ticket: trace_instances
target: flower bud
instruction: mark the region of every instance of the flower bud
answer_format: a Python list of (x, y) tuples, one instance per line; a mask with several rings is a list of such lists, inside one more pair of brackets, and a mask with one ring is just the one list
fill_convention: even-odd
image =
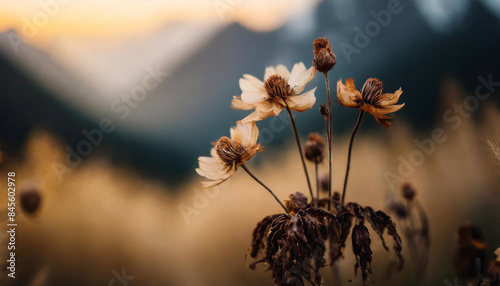
[(31, 183), (20, 187), (20, 201), (21, 207), (26, 214), (33, 215), (36, 213), (39, 208), (41, 200), (41, 197), (39, 185), (35, 183)]
[(318, 163), (322, 161), (323, 159), (324, 146), (323, 139), (318, 133), (311, 133), (309, 136), (308, 140), (305, 147), (305, 156), (307, 160)]
[(408, 200), (412, 200), (415, 197), (416, 193), (415, 189), (408, 183), (407, 183), (403, 185), (402, 189), (403, 197)]
[(327, 117), (329, 112), (328, 110), (324, 104), (321, 104), (320, 107), (320, 114), (324, 116), (326, 119), (326, 115)]
[(336, 57), (332, 50), (328, 39), (324, 38), (319, 38), (314, 40), (313, 44), (314, 50), (313, 49), (314, 55), (313, 66), (319, 71), (323, 73), (327, 73), (329, 71), (335, 66), (336, 62)]

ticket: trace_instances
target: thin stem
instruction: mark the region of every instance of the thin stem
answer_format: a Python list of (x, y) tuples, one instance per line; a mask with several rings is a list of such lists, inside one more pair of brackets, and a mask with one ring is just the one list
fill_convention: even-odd
[(351, 156), (353, 143), (354, 138), (359, 127), (361, 123), (364, 113), (364, 111), (360, 111), (357, 121), (356, 125), (352, 133), (349, 145), (348, 156), (346, 171), (344, 183), (342, 196), (341, 205), (344, 205), (344, 203), (348, 178), (350, 167)]
[(313, 194), (309, 176), (304, 158), (304, 157), (300, 141), (296, 124), (292, 113), (289, 107), (287, 105), (286, 107), (287, 111), (289, 115), (291, 123), (293, 128), (296, 141), (299, 151), (302, 163), (306, 177), (309, 190), (311, 197), (311, 201), (315, 200), (314, 199), (314, 195)]
[(329, 173), (328, 196), (328, 211), (332, 210), (331, 209), (332, 191), (332, 142), (333, 144), (332, 135), (333, 122), (332, 111), (332, 104), (330, 94), (330, 89), (328, 77), (328, 73), (326, 71), (324, 74), (327, 97), (328, 103), (328, 117), (327, 132), (327, 136), (329, 151), (328, 163), (329, 165)]
[(243, 164), (242, 167), (251, 177), (261, 185), (272, 195), (285, 211), (288, 215), (289, 213), (286, 207), (283, 203), (269, 187), (268, 187), (254, 175), (250, 172), (248, 168)]
[(335, 282), (334, 285), (337, 286), (341, 286), (342, 284), (341, 279), (341, 275), (338, 264), (341, 262), (339, 261), (337, 261), (333, 267), (332, 270), (333, 274), (333, 278)]
[(316, 197), (315, 206), (318, 207), (320, 195), (319, 177), (318, 172), (318, 162), (319, 161), (315, 160), (315, 167), (316, 185)]

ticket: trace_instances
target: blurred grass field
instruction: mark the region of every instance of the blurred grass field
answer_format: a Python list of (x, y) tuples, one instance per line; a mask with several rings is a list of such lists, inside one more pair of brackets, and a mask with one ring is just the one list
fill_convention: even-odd
[[(26, 146), (23, 158), (7, 159), (0, 165), (1, 175), (15, 170), (18, 187), (31, 181), (39, 182), (43, 198), (41, 208), (35, 216), (17, 213), (16, 280), (1, 275), (1, 285), (121, 285), (112, 278), (124, 268), (127, 275), (136, 276), (128, 285), (272, 285), (271, 273), (261, 266), (255, 272), (249, 269), (250, 258), (244, 259), (250, 245), (253, 227), (265, 216), (279, 212), (280, 208), (269, 194), (243, 172), (239, 172), (213, 196), (204, 201), (193, 201), (201, 187), (193, 169), (193, 179), (176, 193), (163, 184), (142, 178), (127, 168), (117, 168), (104, 158), (89, 156), (82, 165), (63, 175), (63, 180), (59, 181), (52, 167), (53, 161), (64, 162), (64, 143), (41, 129), (32, 133)], [(495, 249), (500, 246), (500, 235), (498, 206), (500, 202), (500, 168), (498, 159), (489, 150), (487, 139), (500, 139), (500, 113), (498, 107), (483, 101), (480, 107), (455, 130), (441, 120), (437, 124), (448, 137), (406, 180), (414, 185), (430, 220), (432, 242), (427, 275), (422, 285), (442, 285), (445, 280), (453, 281), (453, 256), (458, 224), (467, 219), (481, 227), (491, 248), (491, 259)], [(416, 147), (414, 140), (428, 138), (431, 131), (415, 131), (397, 119), (387, 133), (382, 129), (361, 131), (355, 141), (347, 200), (387, 211), (387, 205), (393, 195), (383, 175), (388, 171), (397, 173), (400, 155), (405, 159)], [(277, 153), (263, 152), (257, 156), (264, 157), (259, 167), (250, 162), (249, 167), (284, 200), (295, 191), (306, 192), (306, 184), (291, 133), (289, 144)], [(413, 285), (413, 274), (407, 248), (403, 250), (406, 262), (405, 270), (386, 280), (385, 271), (391, 254), (383, 250), (379, 239), (373, 236), (371, 245), (374, 249), (373, 280), (379, 285)], [(345, 170), (348, 138), (345, 134), (334, 139), (334, 190), (340, 190)], [(456, 81), (443, 81), (443, 104), (441, 112), (462, 101), (466, 94)], [(340, 269), (344, 285), (362, 285), (361, 277), (354, 278), (354, 258), (349, 242)], [(179, 209), (180, 205), (193, 207), (196, 211), (187, 222)], [(331, 280), (330, 269), (323, 270), (327, 286)], [(0, 197), (0, 205), (7, 206), (7, 195)], [(5, 244), (6, 236), (1, 236), (1, 243)], [(6, 247), (1, 247), (0, 251), (5, 255)], [(312, 175), (313, 165), (308, 165)]]

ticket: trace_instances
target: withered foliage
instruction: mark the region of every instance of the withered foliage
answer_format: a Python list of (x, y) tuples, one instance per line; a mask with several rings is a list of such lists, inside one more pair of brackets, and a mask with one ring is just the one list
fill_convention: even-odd
[[(263, 262), (268, 264), (273, 273), (273, 283), (276, 285), (304, 285), (304, 279), (314, 284), (322, 285), (322, 278), (319, 271), (326, 263), (324, 256), (326, 249), (323, 238), (320, 231), (320, 224), (315, 216), (311, 207), (305, 210), (300, 210), (294, 215), (283, 214), (265, 218), (259, 225), (254, 232), (251, 254), (251, 258), (256, 258), (260, 249), (265, 245), (265, 254), (263, 258), (250, 265), (253, 270), (256, 264)], [(271, 217), (275, 217), (271, 224), (268, 223)]]
[(331, 212), (326, 210), (327, 202), (321, 199), (319, 208), (307, 202), (307, 197), (303, 194), (298, 192), (292, 195), (286, 205), (291, 215), (284, 214), (268, 216), (258, 223), (253, 233), (253, 239), (250, 254), (252, 258), (258, 259), (259, 253), (263, 253), (263, 257), (250, 265), (253, 270), (258, 263), (266, 263), (272, 271), (275, 285), (304, 285), (304, 281), (308, 281), (314, 285), (322, 285), (322, 279), (319, 270), (326, 265), (325, 255), (327, 251), (325, 243), (327, 243), (329, 250), (330, 266), (334, 264), (342, 255), (352, 227), (352, 236), (353, 252), (356, 257), (355, 274), (359, 268), (365, 285), (371, 270), (372, 251), (370, 234), (365, 224), (369, 224), (382, 240), (383, 247), (388, 250), (383, 236), (386, 230), (393, 239), (394, 243), (393, 247), (399, 259), (399, 270), (403, 264), (403, 259), (401, 255), (402, 243), (394, 223), (388, 215), (381, 211), (375, 211), (370, 207), (362, 207), (356, 203), (349, 203), (345, 206), (340, 206), (340, 194), (336, 193), (332, 198), (335, 209)]

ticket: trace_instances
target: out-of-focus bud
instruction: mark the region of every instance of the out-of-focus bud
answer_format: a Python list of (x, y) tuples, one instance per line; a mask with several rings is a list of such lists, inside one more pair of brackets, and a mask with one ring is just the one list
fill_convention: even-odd
[(318, 163), (322, 162), (323, 158), (324, 147), (323, 138), (317, 133), (310, 133), (305, 148), (305, 156), (307, 160)]
[(416, 193), (415, 189), (408, 183), (405, 183), (402, 187), (402, 193), (404, 198), (408, 200), (412, 200), (415, 197)]
[(26, 214), (30, 215), (34, 215), (39, 209), (42, 199), (39, 184), (32, 182), (34, 183), (28, 183), (21, 186), (20, 191), (20, 201), (21, 207)]

